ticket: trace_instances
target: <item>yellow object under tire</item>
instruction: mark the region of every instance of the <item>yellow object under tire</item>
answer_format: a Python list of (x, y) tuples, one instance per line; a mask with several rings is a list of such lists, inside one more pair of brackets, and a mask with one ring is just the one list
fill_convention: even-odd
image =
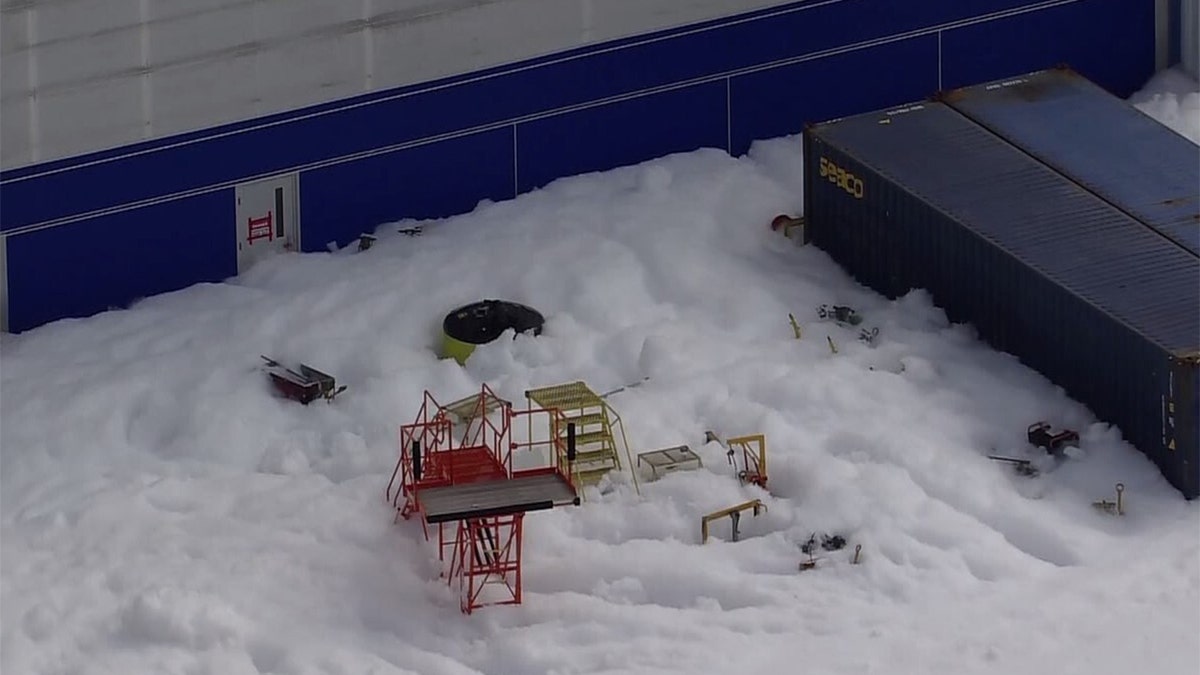
[(473, 352), (476, 346), (472, 344), (458, 340), (443, 332), (443, 342), (441, 352), (441, 358), (452, 358), (461, 365), (465, 363), (467, 359)]

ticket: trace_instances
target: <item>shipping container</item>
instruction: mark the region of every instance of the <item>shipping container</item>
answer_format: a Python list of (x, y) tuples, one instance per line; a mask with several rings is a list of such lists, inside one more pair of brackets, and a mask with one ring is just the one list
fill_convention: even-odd
[(1200, 146), (1071, 70), (1059, 68), (945, 92), (939, 99), (1120, 209), (1183, 246), (1200, 256)]
[(982, 338), (1047, 376), (1105, 421), (1117, 425), (1126, 439), (1157, 464), (1168, 481), (1190, 499), (1200, 495), (1200, 404), (1197, 400), (1200, 333), (1200, 267), (1195, 256), (942, 103), (922, 102), (901, 108), (834, 120), (806, 128), (803, 139), (806, 236), (861, 282), (892, 299), (916, 288), (926, 289), (951, 320), (973, 324)]

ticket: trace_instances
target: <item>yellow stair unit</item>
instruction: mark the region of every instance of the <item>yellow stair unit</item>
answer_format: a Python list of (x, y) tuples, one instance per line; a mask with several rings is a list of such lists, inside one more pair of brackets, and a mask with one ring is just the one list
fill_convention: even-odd
[[(615, 432), (619, 434), (627, 460), (629, 457), (629, 447), (620, 417), (601, 396), (594, 392), (582, 380), (570, 383), (550, 386), (528, 390), (524, 393), (530, 402), (544, 408), (557, 408), (564, 417), (559, 426), (558, 434), (565, 441), (568, 423), (574, 423), (576, 430), (576, 457), (573, 467), (574, 479), (578, 485), (595, 485), (612, 470), (622, 470), (622, 462), (618, 451)], [(631, 471), (635, 487), (640, 493), (635, 472)]]

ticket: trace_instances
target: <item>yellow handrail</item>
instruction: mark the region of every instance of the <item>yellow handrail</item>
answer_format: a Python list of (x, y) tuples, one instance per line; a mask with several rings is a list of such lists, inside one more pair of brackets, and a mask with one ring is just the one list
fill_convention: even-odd
[[(618, 413), (604, 401), (602, 403), (605, 409), (610, 412), (615, 420), (615, 425), (619, 429), (629, 468), (635, 489), (635, 493), (640, 496), (640, 487), (637, 475), (636, 467), (630, 453), (629, 444), (625, 432), (622, 421)], [(619, 469), (621, 469), (619, 455), (614, 453)]]
[[(713, 512), (702, 517), (701, 529), (702, 539), (702, 543), (706, 543), (709, 536), (709, 522), (720, 518), (734, 516), (744, 510), (753, 509), (753, 515), (758, 517), (760, 510), (766, 512), (767, 506), (759, 499), (755, 499), (733, 506)], [(733, 527), (733, 538), (736, 542), (738, 534), (736, 517)]]

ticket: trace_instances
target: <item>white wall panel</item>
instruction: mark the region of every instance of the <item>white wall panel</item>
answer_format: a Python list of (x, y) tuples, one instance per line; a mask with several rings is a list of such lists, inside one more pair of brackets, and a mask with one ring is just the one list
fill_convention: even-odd
[(95, 145), (94, 139), (103, 138), (113, 144), (125, 144), (143, 139), (142, 128), (141, 88), (138, 76), (131, 76), (66, 89), (50, 91), (39, 96), (39, 121), (41, 151), (43, 158), (62, 156)]
[[(469, 8), (450, 14), (433, 14), (383, 24), (372, 31), (374, 78), (377, 88), (389, 88), (511, 62), (580, 45), (581, 17), (577, 3), (548, 0), (523, 0), (518, 2), (502, 2)], [(519, 33), (520, 39), (510, 37)]]
[[(241, 3), (236, 5), (222, 7), (206, 12), (181, 15), (174, 18), (155, 21), (152, 25), (149, 36), (150, 50), (150, 64), (156, 68), (168, 67), (202, 59), (236, 58), (238, 52), (245, 52), (256, 47), (256, 13), (254, 3)], [(169, 72), (163, 76), (171, 77)]]
[(224, 8), (231, 8), (241, 6), (251, 6), (255, 5), (255, 0), (149, 0), (150, 20), (157, 22), (162, 20), (207, 13)]
[(361, 1), (349, 0), (334, 3), (327, 0), (263, 0), (258, 7), (260, 17), (259, 32), (261, 38), (268, 41), (284, 38), (295, 38), (315, 32), (353, 32), (361, 30)]
[(215, 124), (229, 123), (261, 114), (262, 106), (255, 76), (257, 55), (249, 54), (231, 58), (212, 60), (182, 66), (151, 76), (150, 89), (154, 107), (153, 130), (155, 136), (180, 133)]
[[(29, 64), (30, 54), (29, 50), (8, 52), (5, 45), (6, 52), (0, 59), (0, 82), (4, 85), (0, 93), (0, 148), (7, 161), (23, 163), (31, 162), (36, 159), (32, 154), (33, 131), (30, 125), (31, 88), (29, 81)], [(22, 27), (20, 32), (24, 33), (24, 15), (18, 14)], [(8, 20), (9, 14), (3, 14), (4, 19)]]
[(132, 29), (140, 24), (140, 0), (45, 0), (30, 3), (38, 15), (38, 42), (53, 42), (75, 38), (90, 38), (95, 35), (120, 29)]
[[(579, 2), (562, 2), (554, 0), (522, 0), (487, 4), (463, 12), (463, 25), (459, 28), (472, 36), (472, 67), (519, 60), (532, 55), (542, 55), (583, 44), (582, 15)], [(520, 35), (519, 39), (513, 39), (513, 35)]]
[[(94, 34), (85, 40), (65, 40), (36, 46), (32, 52), (37, 62), (39, 88), (51, 89), (67, 85), (80, 84), (121, 73), (131, 73), (141, 68), (141, 39), (131, 39), (130, 33), (137, 38), (138, 29)], [(40, 32), (42, 26), (40, 20), (38, 26)]]
[(764, 2), (760, 0), (690, 0), (683, 2), (668, 0), (580, 0), (580, 5), (585, 15), (585, 27), (588, 42), (606, 41), (642, 32), (639, 26), (649, 24), (665, 28), (757, 9), (779, 3)]
[(10, 155), (22, 162), (31, 161), (31, 149), (29, 127), (29, 108), (28, 99), (23, 97), (14, 97), (13, 99), (0, 102), (0, 144), (4, 149), (5, 155)]
[(36, 158), (32, 155), (33, 132), (30, 125), (31, 88), (29, 82), (29, 62), (30, 54), (27, 50), (4, 53), (0, 60), (0, 82), (4, 85), (0, 93), (0, 149), (7, 161), (18, 163), (33, 162)]
[[(273, 108), (292, 108), (355, 95), (363, 91), (363, 49), (360, 34), (310, 38), (287, 42), (276, 49), (265, 51), (259, 56), (258, 89)], [(303, 68), (289, 67), (297, 63), (307, 64)]]
[(0, 60), (0, 82), (4, 83), (3, 89), (0, 93), (0, 101), (8, 101), (12, 99), (27, 99), (31, 89), (29, 79), (29, 67), (30, 51), (19, 51), (14, 53), (4, 55)]
[(27, 31), (27, 19), (25, 11), (15, 9), (0, 12), (0, 55), (6, 56), (28, 48)]
[(184, 132), (385, 88), (408, 85), (612, 39), (779, 4), (785, 0), (11, 0), (2, 5), (4, 77), (0, 78), (0, 100), (16, 111), (16, 99), (37, 95), (32, 118), (3, 125), (7, 137), (0, 147), (0, 166), (6, 168), (98, 150), (145, 138)]

